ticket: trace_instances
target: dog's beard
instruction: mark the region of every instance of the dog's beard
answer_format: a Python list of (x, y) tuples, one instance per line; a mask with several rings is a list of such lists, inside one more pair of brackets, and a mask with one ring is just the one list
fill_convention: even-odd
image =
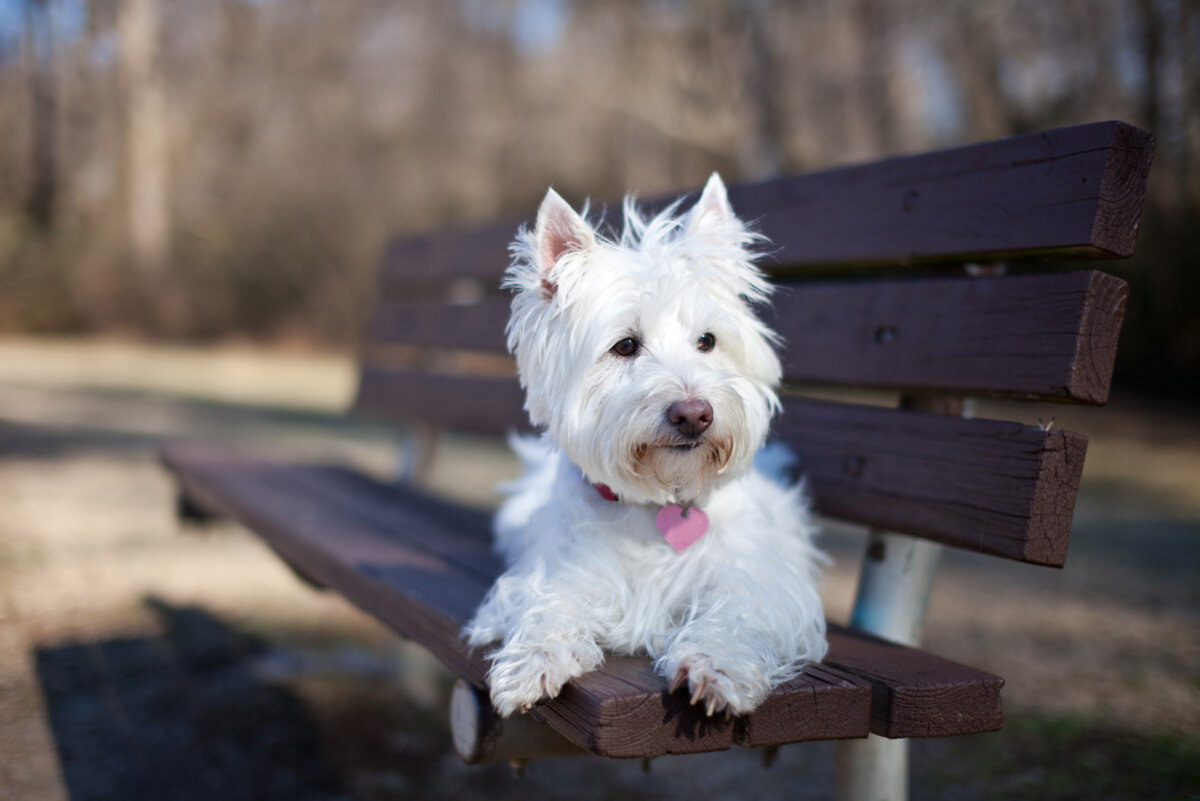
[[(588, 375), (577, 394), (567, 393), (560, 397), (562, 405), (551, 426), (552, 437), (590, 482), (608, 485), (622, 500), (630, 503), (702, 505), (709, 494), (727, 482), (750, 471), (754, 455), (765, 439), (771, 414), (770, 395), (742, 376), (722, 376), (722, 381), (684, 383), (669, 374), (648, 373), (639, 384), (620, 384), (610, 364), (603, 364)], [(695, 438), (676, 430), (666, 415), (672, 403), (689, 396), (703, 398), (712, 406), (712, 424)]]
[(631, 471), (645, 485), (656, 488), (680, 505), (689, 506), (696, 504), (707, 490), (715, 488), (730, 471), (737, 448), (730, 437), (705, 437), (697, 442), (678, 444), (640, 444), (633, 447), (629, 456)]

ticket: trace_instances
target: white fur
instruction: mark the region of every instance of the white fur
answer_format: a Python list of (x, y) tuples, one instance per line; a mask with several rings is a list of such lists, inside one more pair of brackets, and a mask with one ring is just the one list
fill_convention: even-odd
[[(472, 645), (501, 644), (489, 654), (492, 701), (505, 717), (556, 695), (567, 681), (603, 664), (604, 653), (648, 653), (673, 686), (688, 683), (692, 701), (713, 712), (749, 713), (775, 686), (825, 654), (825, 621), (814, 583), (819, 555), (811, 544), (813, 529), (801, 489), (784, 487), (752, 469), (778, 404), (775, 392), (781, 373), (772, 332), (755, 316), (754, 305), (766, 301), (771, 289), (752, 262), (755, 239), (730, 209), (721, 180), (714, 174), (694, 208), (679, 216), (674, 205), (649, 221), (627, 199), (624, 231), (617, 242), (602, 238), (553, 191), (546, 194), (534, 232), (520, 232), (505, 285), (516, 291), (507, 337), (517, 360), (530, 420), (546, 429), (541, 439), (513, 439), (527, 470), (496, 517), (497, 547), (508, 563), (465, 632)], [(701, 508), (710, 520), (708, 533), (682, 553), (671, 548), (656, 528), (655, 515), (668, 502)], [(686, 399), (704, 399), (712, 406), (712, 423), (696, 443), (684, 442), (667, 420), (667, 407)], [(633, 357), (618, 356), (611, 348), (627, 336), (641, 345)], [(602, 498), (592, 484), (605, 483), (620, 497), (617, 503)], [(707, 353), (696, 345), (705, 332), (715, 335), (716, 346)]]

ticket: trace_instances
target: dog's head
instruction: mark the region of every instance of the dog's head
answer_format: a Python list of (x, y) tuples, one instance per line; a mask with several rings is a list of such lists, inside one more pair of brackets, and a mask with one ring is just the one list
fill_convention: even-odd
[(624, 500), (633, 502), (693, 504), (726, 479), (745, 473), (764, 440), (778, 403), (774, 390), (782, 375), (772, 333), (754, 313), (754, 306), (767, 300), (771, 288), (753, 262), (751, 248), (757, 239), (733, 213), (720, 178), (714, 173), (694, 207), (679, 215), (676, 204), (649, 220), (643, 217), (632, 200), (626, 199), (624, 231), (618, 240), (603, 238), (552, 189), (545, 195), (534, 230), (519, 233), (505, 285), (516, 291), (507, 331), (509, 347), (516, 357), (531, 422), (543, 427), (590, 481), (606, 484)]

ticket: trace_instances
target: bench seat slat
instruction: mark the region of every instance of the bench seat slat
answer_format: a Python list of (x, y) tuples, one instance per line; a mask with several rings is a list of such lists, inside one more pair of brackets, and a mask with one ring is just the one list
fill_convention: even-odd
[[(1109, 121), (1056, 129), (952, 149), (730, 187), (729, 196), (735, 211), (745, 219), (757, 221), (781, 267), (825, 267), (955, 261), (994, 261), (1035, 254), (1090, 258), (1126, 257), (1133, 253), (1153, 150), (1153, 136), (1123, 122)], [(392, 243), (385, 258), (383, 288), (386, 297), (405, 297), (407, 281), (424, 278), (471, 278), (493, 283), (500, 267), (508, 261), (507, 248), (520, 221), (511, 221), (471, 230), (443, 231)], [(608, 207), (605, 222), (619, 222), (619, 204)]]
[[(256, 532), (288, 562), (402, 634), (422, 643), (452, 670), (481, 687), (487, 667), (482, 655), (465, 648), (459, 633), (500, 566), (490, 552), (487, 515), (426, 497), (410, 488), (381, 484), (337, 467), (285, 465), (193, 446), (174, 445), (164, 450), (164, 463), (174, 472), (189, 501), (211, 513), (232, 516)], [(887, 724), (888, 736), (923, 736), (947, 716), (936, 693), (921, 695), (925, 674), (936, 672), (948, 686), (987, 696), (994, 715), (1000, 714), (996, 677), (910, 649), (903, 649), (914, 668), (906, 674), (871, 665), (873, 653), (891, 660), (896, 647), (834, 628), (830, 634), (831, 658), (777, 689), (764, 706), (743, 720), (707, 720), (681, 693), (671, 694), (645, 657), (611, 657), (603, 668), (570, 683), (558, 699), (537, 708), (534, 714), (580, 745), (607, 756), (634, 757), (721, 750), (736, 742), (759, 745), (865, 735), (869, 728), (883, 732), (887, 715), (872, 723), (872, 698), (928, 698), (930, 705), (924, 711), (892, 702), (909, 717)], [(966, 719), (958, 734), (982, 730)], [(852, 670), (833, 661), (844, 651)]]

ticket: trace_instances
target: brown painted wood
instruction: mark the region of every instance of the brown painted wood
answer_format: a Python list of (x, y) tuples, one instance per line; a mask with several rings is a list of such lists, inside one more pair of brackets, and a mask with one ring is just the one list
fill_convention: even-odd
[(1128, 290), (1126, 282), (1098, 271), (989, 278), (967, 278), (841, 283), (801, 283), (785, 286), (774, 299), (773, 325), (785, 341), (785, 378), (789, 381), (969, 395), (995, 395), (1097, 404), (1106, 403)]
[[(797, 742), (862, 737), (861, 733), (869, 724), (873, 687), (864, 679), (831, 666), (827, 664), (808, 665), (800, 676), (777, 687), (757, 710), (739, 720), (734, 734), (736, 743), (749, 747), (773, 746)], [(830, 645), (832, 652), (839, 650), (838, 631), (832, 631)]]
[[(1133, 254), (1154, 140), (1146, 131), (1115, 121), (1062, 128), (953, 149), (732, 187), (728, 194), (737, 213), (755, 222), (771, 243), (773, 269), (963, 261), (997, 261), (1017, 256), (1058, 254), (1078, 258), (1119, 258)], [(493, 288), (508, 258), (507, 249), (520, 223), (512, 221), (472, 230), (438, 232), (392, 244), (385, 259), (382, 284), (385, 297), (410, 298), (406, 285), (414, 279), (473, 278)], [(619, 207), (613, 205), (604, 216), (606, 224), (618, 223)]]
[(610, 656), (602, 668), (569, 683), (555, 701), (536, 708), (534, 714), (578, 744), (605, 756), (625, 758), (726, 750), (732, 745), (733, 721), (725, 716), (707, 717), (696, 707), (690, 705), (683, 691), (668, 694), (666, 680), (654, 673), (650, 661), (644, 657)]
[(373, 343), (401, 343), (416, 346), (465, 349), (499, 353), (507, 353), (504, 333), (509, 314), (510, 300), (509, 295), (495, 295), (467, 305), (427, 300), (404, 302), (382, 302), (374, 309), (368, 331), (368, 340)]
[(1122, 122), (1103, 122), (1023, 135), (981, 144), (783, 179), (729, 194), (735, 209), (748, 219), (762, 218), (761, 230), (779, 251), (780, 266), (880, 265), (948, 261), (998, 261), (1020, 256), (1060, 254), (1078, 258), (1127, 257), (1133, 253), (1153, 148), (1152, 136)]
[[(1014, 397), (1101, 404), (1107, 400), (1128, 288), (1123, 280), (1097, 271), (988, 278), (791, 283), (780, 288), (768, 316), (786, 344), (785, 379), (789, 381), (916, 391)], [(382, 304), (377, 310), (371, 332), (374, 342), (424, 347), (505, 353), (503, 329), (509, 309), (506, 297), (491, 297), (475, 305), (452, 305), (424, 301)], [(388, 412), (419, 416), (431, 407), (418, 390), (407, 386), (386, 400)], [(493, 393), (459, 392), (443, 396), (487, 405), (482, 417), (507, 428), (513, 420), (495, 417)], [(369, 348), (363, 358), (372, 370), (386, 370)]]
[(1037, 564), (1061, 567), (1065, 560), (1071, 519), (1086, 447), (1086, 437), (1066, 431), (1039, 431), (1017, 423), (964, 419), (893, 409), (859, 406), (790, 398), (775, 432), (794, 448), (819, 512), (881, 529), (916, 535), (953, 546)]
[[(487, 668), (482, 656), (465, 647), (460, 636), (462, 619), (473, 612), (489, 583), (464, 572), (453, 561), (427, 548), (415, 547), (401, 536), (414, 521), (404, 516), (384, 525), (370, 519), (356, 518), (349, 509), (312, 493), (310, 485), (295, 481), (288, 468), (206, 448), (175, 445), (164, 450), (163, 459), (193, 503), (245, 524), (290, 563), (402, 634), (421, 643), (452, 670), (482, 687)], [(419, 515), (414, 522), (419, 530), (427, 523)]]
[[(175, 473), (189, 501), (210, 512), (231, 516), (249, 526), (288, 561), (402, 634), (420, 642), (449, 667), (477, 686), (484, 686), (486, 664), (482, 655), (463, 646), (459, 633), (500, 568), (490, 551), (487, 515), (426, 497), (409, 487), (383, 485), (342, 469), (320, 466), (287, 466), (192, 446), (172, 446), (164, 450), (164, 461)], [(537, 707), (534, 714), (576, 743), (605, 756), (638, 757), (725, 749), (734, 741), (760, 745), (837, 737), (866, 736), (870, 699), (878, 695), (876, 673), (887, 674), (893, 693), (910, 692), (903, 675), (892, 678), (884, 666), (871, 666), (872, 654), (891, 656), (893, 651), (855, 644), (847, 658), (857, 666), (852, 671), (832, 664), (811, 667), (801, 676), (777, 689), (761, 709), (744, 720), (708, 719), (688, 703), (684, 690), (671, 694), (645, 657), (611, 657), (603, 668), (569, 683), (558, 699)], [(978, 672), (929, 657), (946, 680), (969, 684), (981, 680)], [(844, 637), (835, 629), (831, 637), (831, 654), (842, 654)], [(919, 711), (900, 705), (908, 716), (898, 726), (922, 719)], [(932, 707), (927, 712), (938, 726), (947, 713)], [(908, 655), (906, 665), (923, 665), (924, 655)], [(923, 678), (909, 694), (924, 692)]]
[(448, 375), (410, 370), (365, 366), (361, 371), (359, 388), (354, 408), (357, 413), (389, 421), (419, 421), (472, 433), (500, 434), (515, 429), (528, 429), (529, 425), (523, 409), (524, 396), (515, 379)]
[(940, 737), (967, 730), (978, 732), (998, 730), (1003, 722), (999, 691), (1005, 682), (999, 677), (952, 663), (921, 651), (885, 641), (860, 632), (831, 626), (831, 650), (826, 662), (868, 680), (873, 688), (871, 727), (873, 733), (888, 737)]
[[(1086, 450), (1086, 437), (1067, 431), (1041, 432), (1018, 423), (984, 420), (962, 420), (898, 410), (786, 398), (782, 415), (775, 423), (775, 434), (795, 448), (818, 510), (826, 515), (902, 533), (908, 533), (966, 549), (1042, 565), (1061, 566), (1065, 562), (1072, 513)], [(429, 376), (396, 372), (386, 377), (390, 387), (371, 386), (371, 401), (390, 417), (401, 419), (406, 415), (470, 430), (497, 434), (519, 427), (524, 420), (517, 382), (435, 376), (436, 388), (428, 387)]]

